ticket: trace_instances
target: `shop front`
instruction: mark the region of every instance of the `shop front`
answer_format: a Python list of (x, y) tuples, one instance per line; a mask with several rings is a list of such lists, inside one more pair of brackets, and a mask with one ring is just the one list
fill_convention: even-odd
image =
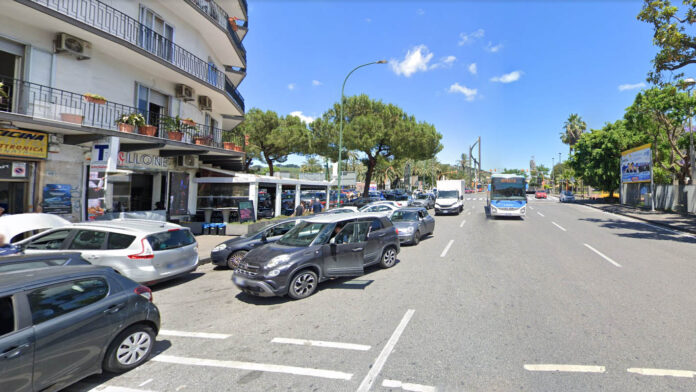
[(40, 164), (47, 158), (48, 150), (48, 134), (42, 132), (14, 129), (0, 129), (0, 205), (6, 213), (15, 214), (34, 211), (33, 199), (36, 186), (36, 174), (40, 169)]

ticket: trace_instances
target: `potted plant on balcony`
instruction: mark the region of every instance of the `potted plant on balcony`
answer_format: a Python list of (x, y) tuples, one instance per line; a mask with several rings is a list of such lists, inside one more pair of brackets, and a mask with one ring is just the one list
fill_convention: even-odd
[(223, 142), (223, 148), (227, 150), (236, 151), (236, 147), (237, 147), (234, 142), (225, 142), (227, 141)]
[(133, 133), (136, 126), (139, 127), (145, 125), (146, 121), (143, 115), (139, 113), (136, 112), (128, 114), (123, 114), (114, 122), (117, 124), (119, 132)]
[(194, 137), (194, 141), (196, 145), (201, 145), (210, 146), (212, 141), (212, 136), (210, 135), (198, 134)]
[(106, 98), (97, 94), (87, 93), (83, 95), (83, 96), (87, 102), (93, 103), (96, 104), (105, 104), (106, 102)]
[[(191, 127), (195, 127), (196, 125), (196, 124), (193, 119), (189, 118), (185, 118), (180, 120), (181, 122), (182, 123), (187, 125)], [(177, 118), (178, 120), (178, 115)]]
[(183, 136), (183, 132), (181, 130), (181, 125), (182, 121), (180, 120), (179, 116), (174, 117), (176, 118), (170, 117), (163, 117), (161, 120), (161, 124), (164, 129), (167, 133), (168, 139), (176, 141), (181, 141)]

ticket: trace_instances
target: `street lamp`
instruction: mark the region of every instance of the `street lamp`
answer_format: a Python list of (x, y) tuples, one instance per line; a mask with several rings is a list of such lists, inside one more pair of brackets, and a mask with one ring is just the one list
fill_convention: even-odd
[[(694, 185), (694, 179), (696, 172), (694, 165), (695, 160), (694, 153), (693, 129), (692, 126), (692, 114), (690, 101), (689, 103), (689, 126), (690, 142), (689, 151), (690, 173), (690, 183)], [(696, 85), (696, 79), (692, 78), (688, 78), (683, 80), (682, 85), (685, 87), (689, 87), (688, 90), (689, 101), (691, 98), (691, 92), (694, 85)]]
[[(339, 146), (338, 159), (337, 166), (338, 164), (337, 193), (337, 202), (336, 206), (340, 208), (341, 190), (341, 181), (342, 173), (341, 169), (342, 149), (342, 134), (343, 130), (344, 108), (344, 91), (345, 85), (348, 79), (352, 73), (358, 69), (369, 65), (378, 64), (386, 64), (388, 60), (380, 60), (373, 62), (367, 63), (356, 67), (349, 72), (345, 78), (342, 86), (341, 95), (341, 111), (340, 116), (339, 139)], [(369, 188), (369, 184), (365, 184)]]

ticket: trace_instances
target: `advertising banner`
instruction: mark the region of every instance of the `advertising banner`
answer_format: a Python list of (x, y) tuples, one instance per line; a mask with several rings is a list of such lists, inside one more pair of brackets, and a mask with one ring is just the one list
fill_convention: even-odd
[(96, 217), (104, 215), (106, 206), (105, 202), (106, 180), (105, 172), (101, 171), (96, 171), (90, 170), (89, 175), (89, 185), (87, 193), (87, 216), (90, 221), (95, 219)]
[(42, 211), (45, 213), (64, 214), (68, 214), (72, 213), (71, 192), (71, 185), (63, 184), (46, 184), (43, 189), (43, 200)]
[(651, 144), (647, 144), (622, 152), (621, 155), (621, 181), (624, 183), (632, 183), (651, 182)]
[(110, 172), (115, 171), (117, 167), (119, 148), (119, 138), (115, 137), (107, 137), (94, 143), (92, 149), (90, 164), (90, 170), (95, 171), (105, 171)]
[(39, 132), (15, 129), (0, 129), (0, 155), (12, 156), (30, 158), (47, 158), (48, 148), (48, 135), (44, 133)]

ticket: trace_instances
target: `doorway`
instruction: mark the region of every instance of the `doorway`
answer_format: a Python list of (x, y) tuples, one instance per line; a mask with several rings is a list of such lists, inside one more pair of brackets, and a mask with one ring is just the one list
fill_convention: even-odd
[(0, 207), (4, 208), (6, 214), (18, 214), (26, 212), (25, 209), (25, 202), (27, 191), (27, 182), (0, 181)]
[(131, 204), (130, 209), (132, 211), (147, 211), (152, 210), (153, 206), (152, 204), (153, 198), (153, 175), (149, 174), (131, 174), (130, 178), (131, 182), (130, 197)]
[[(9, 97), (7, 98), (0, 98), (0, 111), (5, 111), (12, 112), (13, 87), (15, 86), (14, 79), (18, 77), (18, 71), (21, 65), (21, 57), (11, 53), (1, 50), (0, 51), (0, 83), (3, 83), (2, 91)], [(0, 44), (4, 43), (0, 40)], [(0, 47), (4, 47), (1, 44)]]

